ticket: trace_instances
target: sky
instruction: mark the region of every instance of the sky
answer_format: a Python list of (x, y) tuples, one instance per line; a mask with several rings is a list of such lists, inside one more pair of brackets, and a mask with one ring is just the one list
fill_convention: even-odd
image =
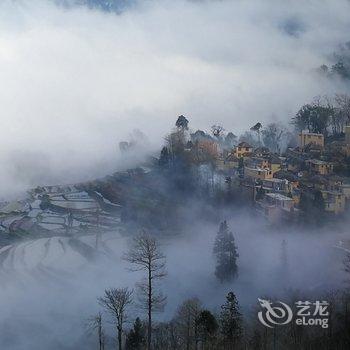
[(43, 184), (70, 183), (92, 179), (126, 167), (118, 152), (118, 142), (131, 139), (135, 129), (141, 130), (149, 140), (147, 147), (140, 147), (137, 152), (142, 156), (146, 150), (155, 151), (164, 141), (164, 136), (173, 126), (178, 115), (183, 114), (187, 116), (193, 129), (209, 130), (212, 124), (222, 124), (226, 130), (238, 134), (257, 122), (289, 121), (301, 105), (310, 101), (314, 96), (346, 92), (347, 88), (342, 82), (321, 77), (314, 70), (322, 64), (331, 64), (332, 53), (342, 44), (349, 40), (350, 18), (350, 2), (346, 0), (266, 1), (178, 1), (160, 0), (135, 2), (119, 14), (104, 12), (81, 6), (66, 8), (45, 0), (3, 0), (0, 5), (0, 103), (1, 107), (0, 168), (0, 198), (15, 196), (28, 188)]

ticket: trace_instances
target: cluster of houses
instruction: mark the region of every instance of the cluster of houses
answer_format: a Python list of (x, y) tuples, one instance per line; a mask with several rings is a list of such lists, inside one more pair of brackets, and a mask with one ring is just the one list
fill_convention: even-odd
[(102, 229), (109, 229), (118, 226), (120, 222), (121, 205), (116, 204), (103, 197), (103, 195), (95, 191), (91, 191), (87, 192), (74, 185), (67, 185), (63, 186), (50, 186), (38, 187), (28, 192), (27, 198), (16, 201), (0, 203), (0, 232), (14, 234), (18, 234), (35, 233), (40, 235), (55, 234), (72, 234), (77, 233), (98, 227)]
[[(305, 198), (322, 199), (323, 211), (330, 216), (344, 215), (350, 206), (350, 166), (350, 126), (345, 126), (345, 138), (327, 142), (322, 134), (303, 132), (299, 134), (298, 147), (288, 149), (282, 154), (277, 154), (262, 146), (255, 148), (246, 142), (242, 142), (233, 147), (220, 147), (220, 142), (202, 132), (196, 133), (185, 149), (195, 164), (214, 164), (216, 171), (204, 171), (203, 183), (206, 187), (209, 183), (227, 187), (242, 200), (246, 200), (254, 204), (255, 208), (272, 223), (282, 220), (297, 220), (304, 211), (303, 202)], [(127, 206), (116, 203), (124, 196), (120, 195), (113, 196), (113, 202), (109, 201), (100, 191), (111, 194), (109, 190), (94, 186), (66, 185), (38, 187), (28, 192), (27, 198), (18, 201), (0, 202), (0, 232), (21, 234), (31, 232), (45, 235), (50, 233), (61, 234), (77, 233), (98, 227), (102, 229), (110, 229), (119, 226)], [(136, 198), (140, 191), (149, 197), (147, 182), (142, 192), (137, 180), (140, 174), (148, 173), (150, 169), (139, 169), (125, 175), (121, 173), (115, 178), (122, 194)]]
[(241, 142), (230, 151), (217, 152), (216, 169), (238, 186), (242, 194), (252, 201), (259, 212), (271, 222), (276, 222), (282, 219), (291, 220), (297, 220), (301, 209), (301, 196), (312, 196), (317, 192), (322, 194), (325, 212), (331, 215), (341, 215), (347, 211), (350, 201), (350, 178), (338, 174), (339, 162), (343, 162), (350, 154), (350, 126), (345, 127), (345, 139), (326, 143), (323, 134), (304, 132), (299, 133), (298, 147), (287, 149), (283, 155), (275, 154), (265, 147), (254, 148), (246, 142)]

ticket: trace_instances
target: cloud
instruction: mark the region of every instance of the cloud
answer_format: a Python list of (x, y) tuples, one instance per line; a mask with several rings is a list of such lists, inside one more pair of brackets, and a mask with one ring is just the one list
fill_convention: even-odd
[(212, 123), (220, 123), (237, 134), (257, 121), (265, 122), (271, 119), (287, 120), (297, 111), (298, 107), (316, 95), (329, 94), (347, 89), (340, 82), (328, 81), (316, 75), (313, 70), (327, 61), (327, 57), (342, 43), (348, 40), (350, 3), (346, 0), (294, 2), (292, 4), (274, 0), (262, 2), (258, 1), (141, 1), (118, 15), (82, 7), (65, 8), (48, 1), (2, 1), (0, 7), (0, 64), (1, 68), (0, 91), (1, 118), (0, 159), (0, 180), (4, 185), (0, 190), (1, 197), (40, 183), (73, 182), (99, 176), (119, 168), (117, 144), (137, 128), (146, 133), (151, 141), (151, 149), (159, 145), (179, 114), (188, 116), (193, 128), (208, 129)]

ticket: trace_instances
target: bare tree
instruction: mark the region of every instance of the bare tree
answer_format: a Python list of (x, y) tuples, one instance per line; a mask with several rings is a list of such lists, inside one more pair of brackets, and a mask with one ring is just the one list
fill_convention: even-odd
[(198, 298), (190, 298), (192, 299), (185, 300), (179, 307), (176, 314), (175, 319), (179, 329), (179, 333), (186, 350), (193, 349), (193, 344), (196, 344), (198, 333), (198, 329), (197, 325), (196, 320), (202, 308), (201, 303)]
[(257, 123), (249, 129), (252, 131), (256, 132), (258, 136), (258, 142), (260, 147), (261, 143), (261, 134), (262, 124), (259, 122)]
[(212, 125), (211, 128), (212, 133), (214, 137), (219, 138), (222, 136), (225, 130), (221, 125)]
[(348, 122), (349, 124), (350, 120), (350, 96), (345, 94), (338, 94), (335, 96), (335, 100), (339, 109), (340, 109), (340, 114), (342, 115), (343, 119), (342, 121), (345, 123)]
[(165, 255), (160, 251), (158, 243), (154, 237), (153, 237), (144, 231), (133, 239), (133, 243), (128, 253), (124, 255), (124, 259), (133, 265), (132, 271), (145, 271), (147, 275), (144, 281), (138, 284), (140, 299), (142, 306), (147, 310), (148, 316), (148, 322), (147, 333), (148, 337), (147, 342), (147, 349), (151, 350), (152, 338), (152, 312), (161, 310), (165, 303), (166, 299), (161, 292), (155, 290), (155, 282), (161, 279), (166, 275), (165, 266)]
[(105, 341), (105, 337), (102, 324), (102, 315), (103, 314), (99, 313), (98, 314), (88, 319), (88, 324), (87, 322), (86, 327), (89, 333), (96, 332), (97, 332), (99, 345), (99, 350), (104, 350)]
[(122, 350), (122, 340), (123, 326), (127, 319), (127, 315), (126, 313), (128, 305), (132, 303), (132, 291), (127, 288), (120, 288), (116, 289), (112, 288), (112, 289), (105, 290), (104, 296), (98, 299), (100, 305), (104, 307), (112, 316), (115, 320), (117, 328), (118, 342), (118, 349)]
[(267, 147), (272, 151), (278, 153), (282, 152), (281, 151), (283, 141), (286, 139), (287, 133), (288, 132), (284, 125), (280, 123), (271, 123), (266, 126), (266, 127), (262, 129), (261, 134), (262, 134), (263, 144)]

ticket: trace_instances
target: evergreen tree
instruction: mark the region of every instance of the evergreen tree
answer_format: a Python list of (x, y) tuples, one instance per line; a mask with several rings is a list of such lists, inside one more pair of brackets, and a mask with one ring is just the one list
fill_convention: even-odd
[(319, 224), (324, 221), (325, 205), (325, 201), (323, 197), (322, 192), (319, 190), (313, 193), (312, 192), (308, 193), (304, 192), (301, 193), (299, 206), (303, 213), (304, 219), (306, 223), (313, 224)]
[(262, 185), (261, 186), (257, 191), (256, 196), (256, 200), (258, 201), (264, 198), (265, 194), (265, 191)]
[(321, 191), (316, 191), (314, 195), (314, 199), (313, 201), (314, 207), (316, 210), (316, 214), (321, 214), (325, 209), (325, 202)]
[(328, 128), (331, 116), (334, 115), (334, 107), (328, 104), (324, 105), (319, 101), (316, 101), (311, 104), (307, 104), (301, 107), (301, 108), (297, 113), (292, 122), (295, 126), (297, 130), (301, 131), (306, 129), (310, 132), (323, 134), (327, 136)]
[(303, 192), (301, 192), (299, 206), (302, 211), (302, 218), (305, 223), (311, 223), (312, 219), (312, 208), (312, 199), (309, 193)]
[(237, 270), (238, 270), (236, 261), (239, 255), (237, 252), (237, 248), (235, 244), (233, 233), (229, 229), (226, 221), (221, 223), (215, 240), (213, 252), (216, 258), (217, 263), (215, 273), (216, 277), (220, 280), (221, 284), (225, 281), (230, 281), (234, 279), (237, 275)]
[[(202, 311), (201, 311), (196, 320), (196, 324), (198, 328), (198, 333), (199, 339), (204, 345), (208, 343), (213, 342), (216, 333), (219, 327), (216, 319), (214, 315), (208, 310), (204, 310)], [(198, 342), (197, 340), (196, 343)]]
[(226, 302), (221, 307), (222, 310), (220, 316), (220, 330), (223, 337), (224, 342), (225, 346), (225, 350), (229, 346), (234, 347), (242, 336), (242, 317), (239, 308), (238, 302), (236, 297), (233, 292), (229, 292), (226, 297)]
[(237, 141), (237, 136), (235, 135), (231, 132), (230, 132), (226, 135), (225, 140), (225, 145), (227, 149), (231, 149), (236, 145)]
[(339, 76), (344, 79), (349, 79), (350, 77), (350, 73), (347, 68), (344, 64), (344, 62), (340, 60), (335, 64), (332, 66), (331, 71), (332, 74), (335, 74)]
[(238, 173), (241, 178), (245, 177), (244, 176), (244, 157), (240, 157), (238, 163)]
[(177, 128), (184, 130), (188, 130), (188, 126), (189, 122), (187, 118), (185, 116), (181, 115), (180, 115), (177, 120), (175, 124)]
[(169, 152), (167, 147), (163, 147), (161, 151), (159, 161), (159, 165), (162, 167), (167, 167), (169, 165), (170, 157)]
[(137, 317), (134, 323), (133, 327), (130, 331), (127, 336), (125, 347), (126, 347), (126, 350), (138, 350), (143, 349), (146, 343), (145, 338), (146, 340), (145, 332), (145, 328), (140, 319), (140, 318)]
[(309, 197), (305, 192), (301, 192), (300, 197), (299, 206), (302, 211), (306, 213), (309, 211), (310, 205), (310, 201)]
[(254, 332), (249, 342), (249, 349), (254, 350), (260, 350), (262, 348), (261, 345), (262, 341), (262, 337), (259, 331), (258, 330), (254, 330)]

